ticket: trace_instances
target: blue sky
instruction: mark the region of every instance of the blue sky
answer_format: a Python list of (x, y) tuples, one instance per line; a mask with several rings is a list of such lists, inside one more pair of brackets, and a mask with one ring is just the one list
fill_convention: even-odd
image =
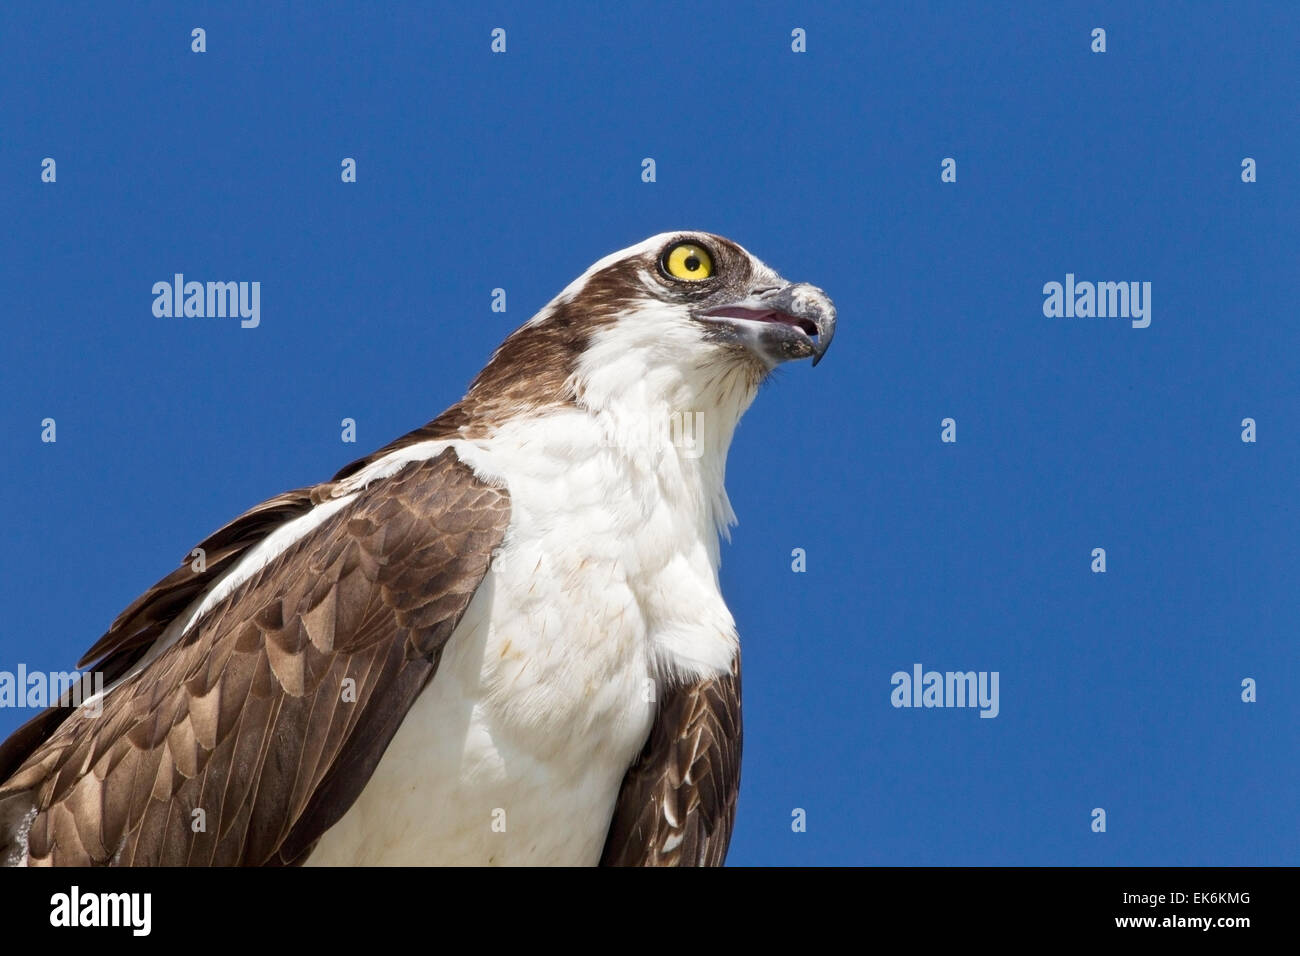
[[(0, 275), (6, 308), (0, 435), (8, 507), (0, 514), (0, 667), (67, 668), (121, 610), (211, 530), (263, 498), (319, 479), (451, 405), (502, 338), (597, 258), (660, 231), (697, 227), (732, 237), (790, 278), (822, 285), (839, 307), (837, 340), (822, 365), (785, 368), (744, 418), (730, 456), (729, 488), (740, 522), (724, 552), (723, 587), (743, 635), (746, 741), (733, 864), (1295, 864), (1300, 848), (1300, 671), (1296, 635), (1298, 377), (1296, 119), (1300, 15), (1292, 4), (771, 4), (564, 5), (319, 4), (6, 5), (0, 16)], [(174, 275), (261, 281), (261, 324), (153, 317), (151, 285)], [(893, 708), (891, 674), (924, 668), (999, 672), (1000, 711)], [(1043, 285), (1082, 280), (1151, 282), (1151, 323), (1044, 316)], [(340, 183), (341, 158), (357, 158), (358, 182)], [(357, 445), (340, 443), (341, 418), (357, 420)], [(507, 53), (489, 52), (491, 28), (507, 29)], [(207, 30), (207, 53), (189, 52), (193, 27)], [(508, 313), (489, 310), (494, 287), (507, 289)], [(0, 709), (0, 734), (30, 714)], [(57, 420), (57, 443), (39, 441), (43, 418)], [(957, 183), (939, 181), (944, 157), (957, 160)], [(1107, 52), (1090, 52), (1092, 28), (1107, 30)], [(1258, 182), (1241, 182), (1242, 158), (1257, 160)], [(956, 419), (957, 443), (939, 441), (943, 418)], [(42, 158), (57, 160), (57, 182), (41, 183)], [(790, 51), (793, 28), (807, 30), (807, 53)], [(1257, 420), (1258, 442), (1240, 441), (1244, 417)], [(1095, 547), (1106, 548), (1107, 573), (1089, 571)], [(1092, 808), (1107, 810), (1107, 832), (1091, 832)], [(656, 159), (657, 182), (641, 182), (642, 158)], [(807, 573), (791, 572), (792, 549), (806, 549)], [(1245, 677), (1258, 681), (1258, 702), (1240, 700)], [(793, 809), (806, 810), (807, 832), (791, 832)]]

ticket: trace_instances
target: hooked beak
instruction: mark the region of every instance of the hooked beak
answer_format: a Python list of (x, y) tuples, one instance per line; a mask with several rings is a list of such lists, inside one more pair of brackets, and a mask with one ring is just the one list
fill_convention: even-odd
[(782, 362), (812, 356), (814, 366), (819, 363), (829, 346), (835, 330), (836, 310), (830, 299), (821, 289), (806, 283), (797, 283), (753, 294), (739, 301), (708, 309), (695, 317), (714, 328), (718, 338), (743, 344), (764, 361), (770, 368)]

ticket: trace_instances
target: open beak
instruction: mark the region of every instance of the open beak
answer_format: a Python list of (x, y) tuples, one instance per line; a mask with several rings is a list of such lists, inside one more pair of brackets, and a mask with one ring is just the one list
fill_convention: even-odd
[(806, 283), (796, 283), (757, 293), (735, 302), (704, 310), (695, 317), (716, 329), (719, 338), (743, 344), (772, 367), (782, 362), (812, 356), (814, 366), (820, 361), (830, 344), (835, 329), (836, 311), (830, 299), (821, 289)]

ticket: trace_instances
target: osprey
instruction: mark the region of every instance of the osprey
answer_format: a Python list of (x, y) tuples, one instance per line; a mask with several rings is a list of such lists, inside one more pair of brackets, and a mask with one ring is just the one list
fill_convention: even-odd
[(279, 495), (252, 508), (201, 542), (204, 563), (186, 561), (124, 610), (78, 665), (95, 664), (106, 686), (89, 717), (65, 700), (29, 721), (0, 747), (0, 859), (11, 865), (317, 865), (496, 864), (719, 865), (725, 857), (734, 818), (742, 752), (738, 631), (719, 590), (719, 536), (735, 520), (723, 485), (733, 430), (769, 371), (786, 360), (823, 356), (835, 329), (835, 309), (820, 288), (787, 282), (740, 246), (704, 232), (654, 236), (597, 262), (500, 346), (461, 400), (426, 425), (341, 470), (332, 480)]

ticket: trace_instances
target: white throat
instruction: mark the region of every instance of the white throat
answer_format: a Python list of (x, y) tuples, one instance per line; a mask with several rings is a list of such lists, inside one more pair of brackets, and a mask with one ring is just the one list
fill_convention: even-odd
[(631, 469), (654, 473), (663, 492), (707, 529), (716, 552), (716, 534), (727, 536), (736, 519), (725, 490), (726, 458), (737, 424), (754, 399), (764, 370), (752, 363), (738, 362), (708, 350), (701, 354), (699, 332), (686, 321), (665, 320), (666, 307), (653, 303), (622, 317), (616, 326), (594, 334), (572, 379), (579, 403), (596, 421), (605, 442)]

